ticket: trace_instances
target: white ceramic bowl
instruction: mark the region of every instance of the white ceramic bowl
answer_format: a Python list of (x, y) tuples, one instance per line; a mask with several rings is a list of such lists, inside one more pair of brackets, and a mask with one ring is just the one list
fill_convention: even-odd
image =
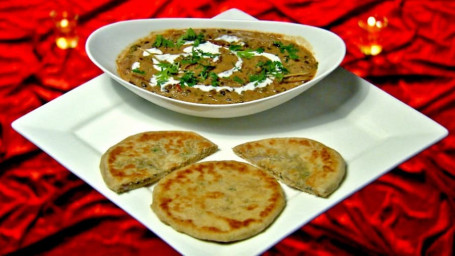
[[(346, 47), (342, 39), (332, 32), (316, 27), (291, 23), (267, 21), (220, 20), (216, 19), (169, 18), (163, 19), (144, 19), (119, 22), (102, 27), (91, 34), (86, 42), (86, 50), (89, 57), (96, 65), (115, 80), (136, 94), (157, 105), (181, 113), (195, 116), (215, 118), (226, 118), (242, 116), (253, 114), (275, 107), (297, 96), (317, 83), (338, 67), (345, 55)], [(271, 32), (283, 34), (292, 37), (296, 36), (303, 37), (309, 45), (319, 64), (317, 73), (312, 80), (299, 86), (282, 93), (265, 98), (243, 103), (218, 105), (193, 103), (172, 99), (159, 95), (138, 87), (120, 78), (116, 70), (116, 59), (120, 52), (135, 41), (146, 36), (153, 31), (160, 31), (173, 28), (178, 29), (191, 28), (220, 28), (253, 30), (263, 32)]]

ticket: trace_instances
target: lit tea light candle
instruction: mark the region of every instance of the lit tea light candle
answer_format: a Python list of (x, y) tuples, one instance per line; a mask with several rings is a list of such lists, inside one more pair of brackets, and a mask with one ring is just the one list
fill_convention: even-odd
[(388, 25), (388, 20), (386, 17), (380, 16), (370, 16), (365, 20), (360, 20), (358, 23), (360, 27), (366, 29), (367, 31), (374, 32), (380, 31)]
[(359, 47), (361, 52), (366, 55), (377, 55), (382, 52), (383, 48), (382, 44), (380, 42), (380, 33), (388, 24), (388, 19), (383, 16), (370, 16), (365, 19), (359, 20), (358, 23), (359, 27), (363, 29), (366, 34), (362, 40)]
[(54, 26), (55, 33), (56, 39), (55, 37), (55, 42), (58, 47), (62, 49), (75, 48), (78, 43), (78, 36), (76, 32), (77, 23), (78, 19), (78, 15), (65, 11), (57, 12), (59, 11), (51, 11), (50, 15), (53, 19), (55, 27)]

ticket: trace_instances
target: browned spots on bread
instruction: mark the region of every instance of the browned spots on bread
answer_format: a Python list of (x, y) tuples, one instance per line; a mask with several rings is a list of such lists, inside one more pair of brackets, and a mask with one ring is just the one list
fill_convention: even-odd
[(218, 191), (214, 191), (212, 192), (207, 192), (205, 195), (206, 198), (216, 199), (224, 197), (226, 195), (223, 193)]
[(264, 169), (289, 186), (310, 193), (323, 197), (330, 195), (339, 185), (344, 177), (346, 170), (345, 162), (339, 153), (333, 149), (328, 147), (317, 141), (305, 138), (292, 137), (290, 138), (272, 138), (249, 142), (237, 146), (233, 148), (234, 152), (239, 156), (252, 163)]
[(241, 221), (239, 221), (235, 219), (226, 218), (224, 219), (228, 222), (231, 229), (235, 229), (246, 228), (253, 224), (254, 223), (259, 221), (256, 219), (248, 219)]
[(100, 169), (104, 180), (110, 189), (118, 193), (120, 193), (140, 187), (149, 185), (155, 182), (163, 176), (176, 169), (202, 159), (209, 155), (213, 154), (218, 148), (215, 144), (196, 133), (187, 131), (154, 131), (136, 134), (128, 137), (111, 147), (103, 154), (100, 164)]
[(210, 161), (196, 163), (177, 170), (169, 174), (159, 181), (153, 192), (152, 209), (163, 222), (167, 223), (177, 230), (201, 239), (223, 242), (227, 242), (244, 239), (260, 232), (273, 222), (285, 205), (284, 193), (276, 179), (260, 169), (249, 164), (235, 161)]

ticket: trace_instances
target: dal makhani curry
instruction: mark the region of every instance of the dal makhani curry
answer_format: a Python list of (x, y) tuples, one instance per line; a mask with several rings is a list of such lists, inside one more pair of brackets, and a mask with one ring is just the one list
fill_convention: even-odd
[(208, 104), (225, 104), (245, 102), (267, 97), (291, 89), (312, 79), (317, 71), (318, 63), (310, 51), (302, 45), (277, 34), (243, 30), (215, 29), (191, 29), (168, 30), (152, 34), (135, 42), (122, 52), (117, 59), (118, 72), (121, 77), (133, 84), (150, 91), (167, 97), (190, 102)]

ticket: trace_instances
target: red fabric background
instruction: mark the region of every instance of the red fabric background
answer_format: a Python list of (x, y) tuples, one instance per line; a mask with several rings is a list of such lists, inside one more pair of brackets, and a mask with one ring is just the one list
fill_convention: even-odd
[[(31, 143), (12, 130), (11, 121), (102, 73), (89, 60), (84, 49), (85, 39), (97, 28), (116, 21), (139, 18), (172, 17), (212, 17), (230, 8), (238, 8), (259, 19), (286, 21), (323, 27), (340, 35), (347, 43), (347, 55), (342, 66), (364, 78), (448, 128), (450, 132), (448, 137), (404, 163), (301, 228), (268, 250), (264, 255), (454, 255), (455, 220), (455, 121), (455, 33), (455, 1), (407, 0), (386, 1), (308, 0), (192, 0), (119, 1), (115, 0), (65, 1), (26, 0), (22, 1), (0, 1), (0, 237), (0, 255), (84, 255), (174, 255), (178, 253), (142, 225), (113, 204)], [(383, 35), (385, 50), (381, 55), (373, 57), (362, 56), (357, 46), (359, 35), (357, 19), (373, 13), (388, 15), (391, 24)], [(80, 41), (76, 49), (60, 50), (54, 45), (50, 9), (71, 8), (80, 15), (78, 30)]]

